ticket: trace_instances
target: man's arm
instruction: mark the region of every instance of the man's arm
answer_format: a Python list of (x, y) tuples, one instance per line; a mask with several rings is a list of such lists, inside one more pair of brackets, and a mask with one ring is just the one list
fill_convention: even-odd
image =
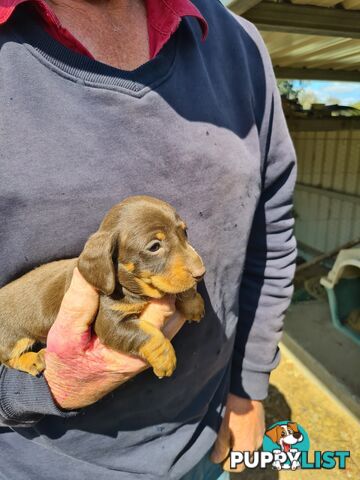
[[(25, 427), (36, 423), (47, 414), (65, 417), (76, 415), (79, 408), (92, 404), (120, 385), (148, 367), (142, 359), (110, 350), (101, 344), (97, 338), (91, 337), (89, 328), (95, 316), (98, 305), (98, 294), (83, 278), (76, 269), (69, 289), (64, 298), (57, 318), (48, 335), (45, 373), (39, 377), (34, 377), (22, 372), (4, 367), (0, 371), (0, 426)], [(151, 302), (142, 315), (146, 320), (162, 330), (168, 338), (172, 338), (184, 323), (183, 317), (175, 311), (174, 300), (165, 298)]]
[(292, 283), (295, 269), (296, 251), (296, 243), (293, 232), (293, 208), (292, 199), (296, 176), (296, 160), (293, 146), (282, 109), (280, 96), (271, 70), (272, 89), (269, 127), (266, 138), (262, 194), (255, 214), (248, 244), (245, 266), (239, 296), (239, 317), (232, 364), (231, 393), (241, 397), (259, 400), (266, 399), (270, 372), (279, 364), (279, 354), (278, 343), (281, 337), (284, 314), (289, 305), (293, 289)]
[[(292, 282), (295, 269), (296, 251), (296, 243), (293, 233), (292, 199), (296, 176), (296, 161), (295, 154), (282, 109), (281, 101), (269, 56), (259, 34), (252, 25), (247, 24), (249, 29), (253, 34), (263, 56), (267, 88), (267, 117), (260, 132), (260, 141), (263, 158), (262, 192), (254, 217), (249, 239), (245, 264), (239, 295), (239, 317), (233, 353), (230, 392), (227, 401), (225, 415), (212, 454), (212, 460), (216, 463), (223, 463), (224, 470), (230, 471), (229, 450), (242, 451), (254, 451), (261, 446), (265, 428), (263, 407), (261, 402), (267, 395), (270, 372), (279, 364), (279, 352), (278, 345), (281, 335), (285, 310), (289, 305), (293, 289)], [(235, 471), (244, 470), (242, 463)]]

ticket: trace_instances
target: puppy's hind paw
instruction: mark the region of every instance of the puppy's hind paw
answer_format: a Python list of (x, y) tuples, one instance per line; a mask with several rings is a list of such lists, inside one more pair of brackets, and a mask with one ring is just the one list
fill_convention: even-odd
[(42, 373), (45, 368), (45, 349), (43, 349), (38, 352), (29, 352), (25, 353), (18, 358), (13, 360), (9, 362), (9, 366), (16, 369), (23, 371), (32, 375), (36, 376)]
[(43, 349), (38, 352), (28, 352), (30, 353), (34, 353), (34, 357), (32, 363), (29, 367), (28, 373), (34, 376), (37, 376), (41, 374), (45, 369), (45, 349)]

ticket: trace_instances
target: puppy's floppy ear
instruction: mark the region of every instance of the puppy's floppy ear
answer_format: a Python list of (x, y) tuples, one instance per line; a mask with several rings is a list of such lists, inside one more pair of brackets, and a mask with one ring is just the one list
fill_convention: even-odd
[(278, 441), (280, 437), (281, 431), (281, 427), (278, 426), (280, 425), (277, 425), (264, 433), (275, 443), (278, 443)]
[(92, 235), (86, 243), (84, 248), (78, 260), (78, 267), (80, 272), (86, 280), (98, 290), (107, 295), (111, 295), (115, 288), (115, 269), (112, 257), (116, 246), (116, 237), (113, 232), (99, 231)]
[(288, 427), (290, 427), (294, 432), (298, 432), (298, 430), (299, 432), (298, 427), (296, 422), (288, 422)]

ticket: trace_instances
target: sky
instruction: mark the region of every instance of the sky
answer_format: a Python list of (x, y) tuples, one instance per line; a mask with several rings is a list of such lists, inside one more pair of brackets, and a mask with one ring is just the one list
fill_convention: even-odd
[(336, 98), (340, 100), (340, 105), (351, 105), (360, 101), (360, 82), (351, 82), (329, 81), (302, 81), (302, 82), (295, 80), (294, 85), (295, 89), (302, 88), (306, 91), (312, 91), (319, 100), (320, 103), (327, 103), (327, 100)]

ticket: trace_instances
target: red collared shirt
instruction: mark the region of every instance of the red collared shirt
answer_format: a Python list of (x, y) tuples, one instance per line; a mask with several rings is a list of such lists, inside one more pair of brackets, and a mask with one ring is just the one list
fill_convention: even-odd
[[(146, 0), (150, 54), (150, 58), (155, 57), (160, 50), (169, 39), (178, 27), (183, 16), (193, 16), (199, 21), (202, 31), (202, 38), (205, 39), (207, 34), (208, 26), (206, 21), (197, 8), (190, 0)], [(40, 14), (44, 22), (47, 32), (58, 41), (67, 47), (77, 52), (88, 56), (92, 58), (91, 54), (69, 31), (64, 28), (45, 0), (0, 0), (0, 25), (6, 22), (10, 17), (18, 5), (30, 1)]]

